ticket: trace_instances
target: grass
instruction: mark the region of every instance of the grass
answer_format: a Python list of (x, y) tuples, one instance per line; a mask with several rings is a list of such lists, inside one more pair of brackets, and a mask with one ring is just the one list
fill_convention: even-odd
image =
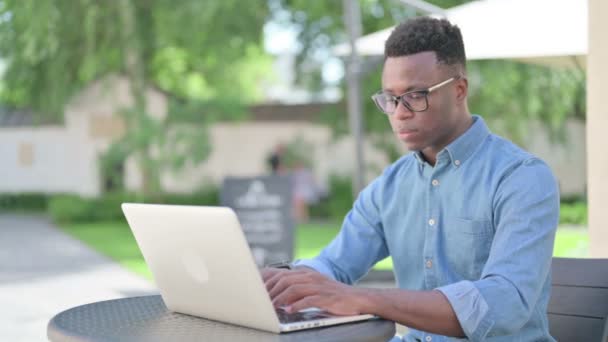
[(127, 224), (122, 222), (102, 222), (98, 223), (74, 224), (59, 226), (65, 231), (76, 238), (80, 240), (102, 254), (109, 257), (128, 269), (147, 278), (151, 279), (151, 275), (145, 263), (133, 236)]
[[(126, 223), (118, 222), (78, 224), (63, 225), (62, 229), (73, 236), (132, 271), (151, 280), (151, 275), (143, 259), (131, 232)], [(339, 231), (339, 224), (303, 224), (296, 227), (295, 242), (295, 258), (310, 258), (316, 256), (319, 252)], [(586, 257), (589, 243), (587, 230), (578, 228), (560, 228), (557, 233), (553, 256), (564, 257)], [(392, 270), (392, 260), (388, 258), (376, 264), (375, 269), (384, 270)]]
[(589, 257), (589, 238), (587, 229), (577, 228), (559, 228), (557, 234), (554, 249), (554, 256), (559, 257), (565, 257), (582, 258)]

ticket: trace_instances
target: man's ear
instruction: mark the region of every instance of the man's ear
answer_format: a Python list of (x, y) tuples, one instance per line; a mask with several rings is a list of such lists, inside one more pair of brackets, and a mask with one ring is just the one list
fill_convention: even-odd
[(456, 81), (456, 83), (455, 87), (457, 99), (459, 101), (465, 101), (468, 94), (468, 80), (464, 77), (462, 77)]

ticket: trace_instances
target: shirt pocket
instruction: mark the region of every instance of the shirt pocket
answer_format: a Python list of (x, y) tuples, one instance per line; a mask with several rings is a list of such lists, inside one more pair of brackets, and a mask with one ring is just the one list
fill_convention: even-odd
[(482, 270), (486, 263), (489, 255), (493, 238), (493, 230), (491, 221), (487, 220), (474, 220), (456, 217), (446, 219), (444, 226), (445, 246), (447, 261), (450, 273), (459, 280), (476, 280), (480, 279)]

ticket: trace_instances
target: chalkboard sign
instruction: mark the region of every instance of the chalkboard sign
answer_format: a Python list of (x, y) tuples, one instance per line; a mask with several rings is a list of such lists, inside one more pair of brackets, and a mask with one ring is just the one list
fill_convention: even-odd
[(252, 178), (238, 178), (230, 177), (225, 179), (221, 191), (221, 199), (222, 205), (230, 207), (236, 212), (248, 242), (257, 265), (262, 266), (272, 263), (284, 261), (289, 261), (293, 260), (294, 238), (294, 221), (292, 215), (292, 202), (290, 177), (285, 176), (265, 176)]

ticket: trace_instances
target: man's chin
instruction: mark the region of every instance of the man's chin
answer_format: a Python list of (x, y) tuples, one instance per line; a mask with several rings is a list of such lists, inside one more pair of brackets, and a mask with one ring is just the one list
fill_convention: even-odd
[(422, 149), (422, 144), (415, 142), (403, 140), (402, 141), (406, 148), (410, 151), (417, 151)]
[(417, 135), (405, 135), (397, 133), (395, 133), (396, 138), (405, 145), (406, 148), (411, 151), (422, 150), (420, 149), (424, 148), (424, 144), (419, 140)]

